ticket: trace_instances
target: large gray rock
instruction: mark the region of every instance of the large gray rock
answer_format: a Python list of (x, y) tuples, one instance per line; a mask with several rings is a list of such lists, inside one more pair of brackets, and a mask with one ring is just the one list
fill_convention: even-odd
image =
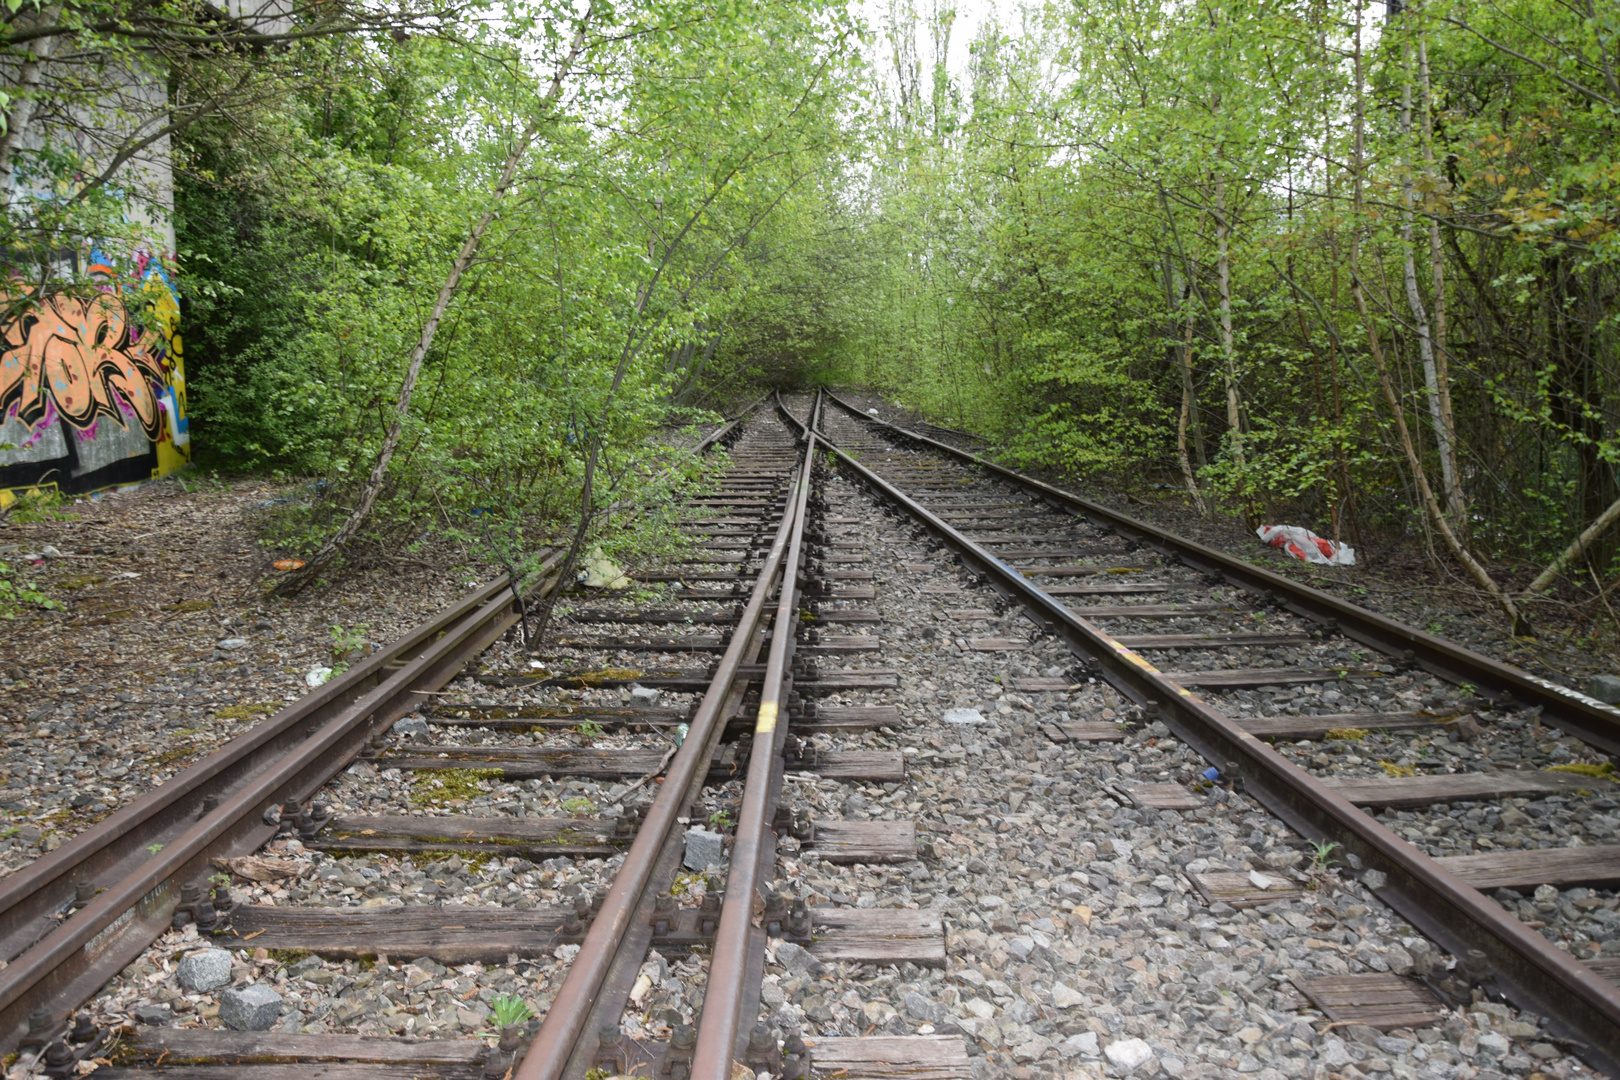
[(1608, 704), (1620, 704), (1620, 676), (1608, 675), (1599, 675), (1591, 678), (1587, 691), (1588, 695)]
[(226, 1026), (236, 1030), (253, 1031), (268, 1031), (275, 1025), (281, 1013), (283, 1002), (282, 998), (268, 987), (261, 984), (251, 984), (243, 987), (233, 988), (221, 995), (219, 1017)]
[(391, 732), (396, 735), (404, 735), (427, 734), (429, 730), (429, 726), (426, 720), (419, 716), (408, 716), (397, 721), (392, 725)]
[(207, 993), (231, 982), (231, 955), (226, 949), (204, 948), (190, 951), (183, 955), (176, 968), (176, 975), (181, 985), (192, 992)]
[(793, 975), (803, 975), (808, 974), (817, 978), (826, 971), (825, 965), (806, 949), (792, 942), (783, 942), (774, 948), (777, 961)]
[(685, 852), (683, 862), (688, 869), (700, 871), (712, 866), (719, 866), (724, 861), (724, 838), (722, 834), (699, 828), (690, 828), (685, 835)]

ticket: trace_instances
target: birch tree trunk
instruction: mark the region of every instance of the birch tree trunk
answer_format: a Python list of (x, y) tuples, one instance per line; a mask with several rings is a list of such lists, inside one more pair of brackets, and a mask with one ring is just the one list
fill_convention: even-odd
[(1425, 514), (1455, 558), (1497, 604), (1509, 619), (1514, 636), (1531, 636), (1533, 632), (1511, 598), (1494, 581), (1487, 570), (1470, 553), (1447, 521), (1431, 488), (1423, 464), (1405, 420), (1404, 409), (1391, 377), (1375, 321), (1368, 307), (1360, 272), (1360, 223), (1364, 209), (1363, 176), (1365, 145), (1361, 25), (1363, 5), (1357, 2), (1353, 57), (1354, 99), (1352, 165), (1352, 202), (1354, 227), (1351, 235), (1350, 266), (1352, 299), (1363, 322), (1382, 395), (1391, 412), (1392, 421)]
[[(1413, 222), (1416, 197), (1411, 161), (1403, 172), (1401, 195), (1401, 231), (1403, 282), (1424, 374), (1431, 424), (1434, 429), (1442, 475), (1443, 490), (1447, 493), (1447, 514), (1454, 520), (1461, 515), (1461, 507), (1451, 497), (1458, 488), (1452, 434), (1443, 414), (1441, 403), (1442, 388), (1430, 322), (1419, 288), (1415, 263), (1415, 246)], [(1404, 72), (1400, 124), (1403, 137), (1410, 144), (1412, 132), (1412, 47), (1409, 40), (1403, 43)]]
[[(1231, 311), (1230, 278), (1230, 233), (1226, 205), (1226, 182), (1224, 174), (1218, 174), (1215, 183), (1215, 217), (1217, 249), (1217, 284), (1219, 319), (1226, 397), (1228, 427), (1234, 460), (1240, 468), (1246, 464), (1246, 460), (1241, 427), (1241, 414), (1235, 355), (1235, 341)], [(1217, 168), (1221, 167), (1223, 155), (1217, 152)]]
[[(1457, 440), (1450, 388), (1446, 325), (1446, 284), (1444, 256), (1439, 220), (1431, 215), (1428, 222), (1433, 312), (1432, 334), (1436, 383), (1435, 401), (1438, 410), (1443, 462), (1449, 457), (1449, 468), (1445, 473), (1447, 511), (1460, 535), (1465, 541), (1468, 533), (1467, 500), (1463, 489), (1457, 457)], [(1442, 181), (1435, 167), (1433, 140), (1432, 95), (1426, 36), (1420, 31), (1417, 42), (1417, 49), (1420, 83), (1420, 131), (1425, 168), (1431, 199), (1439, 192)]]
[(1194, 314), (1189, 284), (1182, 297), (1183, 317), (1183, 338), (1178, 348), (1182, 385), (1182, 396), (1178, 427), (1178, 449), (1180, 465), (1186, 485), (1200, 517), (1208, 517), (1208, 508), (1196, 482), (1196, 476), (1190, 460), (1188, 444), (1189, 423), (1196, 407), (1194, 400), (1194, 379), (1192, 355)]

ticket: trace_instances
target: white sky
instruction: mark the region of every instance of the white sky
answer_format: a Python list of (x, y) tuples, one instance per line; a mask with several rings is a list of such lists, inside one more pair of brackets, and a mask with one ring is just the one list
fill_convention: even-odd
[[(1006, 26), (1016, 12), (1016, 0), (914, 0), (918, 13), (926, 18), (937, 3), (940, 8), (952, 7), (957, 14), (952, 29), (946, 68), (966, 91), (970, 44), (987, 21), (998, 21)], [(889, 9), (888, 0), (857, 0), (859, 10), (878, 39), (876, 45), (881, 51), (877, 58), (885, 72), (889, 68), (887, 42), (882, 37)], [(931, 61), (931, 43), (925, 33), (920, 33), (919, 52), (926, 65)]]

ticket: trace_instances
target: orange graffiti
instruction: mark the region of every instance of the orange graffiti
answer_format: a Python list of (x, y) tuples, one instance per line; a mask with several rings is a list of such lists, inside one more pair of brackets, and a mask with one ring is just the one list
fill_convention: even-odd
[(133, 415), (150, 439), (159, 439), (164, 421), (157, 393), (170, 381), (169, 342), (164, 335), (131, 323), (122, 295), (110, 290), (86, 296), (59, 295), (31, 307), (5, 327), (0, 342), (0, 418), (14, 414), (31, 426), (46, 417), (51, 407), (73, 427), (84, 430), (104, 415), (125, 428)]

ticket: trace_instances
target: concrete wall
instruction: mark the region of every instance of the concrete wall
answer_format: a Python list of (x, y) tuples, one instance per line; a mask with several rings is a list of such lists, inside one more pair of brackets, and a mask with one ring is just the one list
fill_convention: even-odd
[[(64, 275), (93, 285), (24, 305), (24, 313), (0, 326), (0, 508), (10, 503), (19, 491), (46, 486), (77, 493), (161, 476), (189, 462), (190, 448), (179, 299), (174, 287), (173, 175), (170, 140), (163, 136), (122, 164), (113, 181), (127, 195), (128, 239), (65, 254)], [(44, 94), (17, 136), (21, 153), (72, 148), (87, 175), (99, 175), (122, 147), (168, 124), (168, 91), (161, 69), (116, 71), (96, 108), (65, 107)], [(224, 0), (215, 6), (247, 33), (280, 34), (292, 27), (290, 0)], [(5, 177), (4, 198), (15, 208), (26, 200), (62, 198), (67, 192), (41, 190), (13, 171)], [(15, 279), (0, 286), (11, 302), (32, 296), (31, 287)], [(39, 62), (39, 85), (48, 92), (55, 74), (48, 57)], [(0, 71), (6, 82), (16, 85), (18, 71)]]

